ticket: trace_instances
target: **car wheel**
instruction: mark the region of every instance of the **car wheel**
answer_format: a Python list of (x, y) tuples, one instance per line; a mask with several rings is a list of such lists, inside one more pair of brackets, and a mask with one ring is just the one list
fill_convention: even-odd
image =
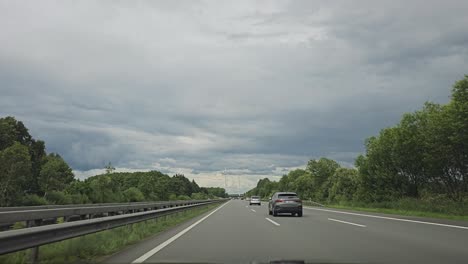
[(272, 211), (273, 209), (273, 216), (276, 216), (274, 217), (278, 216), (278, 214), (274, 209), (273, 207)]
[(269, 215), (272, 215), (272, 211), (270, 209), (269, 211), (268, 209)]
[(302, 217), (303, 213), (301, 212), (299, 212), (297, 213), (298, 217)]
[(252, 205), (250, 202), (249, 205)]

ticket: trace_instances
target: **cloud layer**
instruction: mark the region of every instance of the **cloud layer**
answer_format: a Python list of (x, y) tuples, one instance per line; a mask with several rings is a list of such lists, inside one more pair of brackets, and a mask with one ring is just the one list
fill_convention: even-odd
[[(350, 2), (310, 1), (242, 1), (54, 2), (43, 1), (25, 4), (6, 0), (0, 4), (0, 115), (13, 115), (26, 123), (34, 137), (46, 140), (48, 151), (59, 152), (82, 178), (101, 168), (109, 161), (122, 170), (140, 170), (157, 169), (170, 173), (182, 172), (207, 186), (224, 186), (223, 169), (235, 177), (240, 174), (242, 190), (251, 188), (259, 178), (280, 176), (292, 168), (303, 166), (308, 159), (327, 156), (350, 166), (357, 155), (363, 151), (363, 139), (396, 122), (402, 113), (419, 108), (424, 101), (447, 102), (452, 83), (463, 76), (468, 68), (468, 1), (368, 1)], [(229, 191), (236, 191), (237, 186), (231, 185)]]

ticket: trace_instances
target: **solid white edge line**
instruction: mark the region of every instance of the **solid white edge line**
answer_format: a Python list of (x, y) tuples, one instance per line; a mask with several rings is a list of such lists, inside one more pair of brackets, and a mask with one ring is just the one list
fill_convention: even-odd
[(363, 225), (350, 222), (339, 220), (331, 218), (328, 218), (328, 220), (342, 223), (346, 224), (353, 225), (361, 227), (366, 227), (366, 225)]
[(170, 238), (157, 246), (143, 255), (132, 262), (133, 263), (141, 263), (145, 261), (149, 258), (180, 237), (186, 233), (194, 227), (199, 224), (210, 216), (217, 211), (229, 203), (231, 201), (228, 201), (214, 210), (210, 213), (204, 217), (188, 227), (183, 230)]
[(252, 212), (257, 212), (253, 209), (251, 209)]
[(280, 226), (280, 224), (274, 221), (269, 218), (264, 218), (267, 220), (277, 226)]
[(345, 212), (332, 210), (315, 208), (307, 207), (303, 207), (306, 209), (324, 211), (343, 214), (354, 215), (373, 218), (383, 219), (390, 220), (407, 222), (423, 224), (439, 226), (446, 227), (450, 227), (455, 228), (464, 229), (468, 230), (468, 227), (462, 226), (453, 225), (428, 222), (415, 220), (403, 219), (398, 218), (381, 216), (374, 215), (358, 214), (360, 213)]

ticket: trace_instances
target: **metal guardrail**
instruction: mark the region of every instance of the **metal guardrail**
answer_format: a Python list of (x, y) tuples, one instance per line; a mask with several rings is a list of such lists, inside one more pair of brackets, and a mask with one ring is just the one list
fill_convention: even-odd
[(193, 208), (215, 203), (227, 201), (224, 198), (219, 200), (198, 201), (188, 205), (182, 205), (161, 209), (122, 215), (118, 215), (92, 219), (64, 223), (52, 225), (40, 226), (0, 232), (0, 254), (4, 254), (52, 243), (67, 239), (85, 235), (118, 227), (160, 217)]
[(100, 203), (78, 204), (56, 205), (48, 205), (32, 206), (28, 206), (6, 207), (0, 207), (0, 212), (9, 211), (21, 211), (25, 209), (26, 208), (33, 210), (34, 209), (55, 209), (59, 208), (80, 207), (95, 207), (100, 206), (119, 205), (123, 205), (144, 204), (153, 203), (155, 202), (151, 202), (145, 201), (147, 202), (139, 202), (117, 203)]
[[(103, 214), (113, 215), (118, 214), (132, 213), (136, 211), (144, 210), (144, 211), (161, 209), (169, 207), (188, 205), (194, 204), (207, 201), (208, 200), (185, 200), (183, 201), (146, 202), (142, 203), (126, 203), (120, 204), (116, 203), (110, 204), (96, 204), (74, 205), (44, 206), (10, 207), (12, 208), (4, 207), (0, 209), (0, 225), (11, 225), (12, 223), (24, 221), (41, 221), (45, 219), (52, 219), (60, 217), (63, 217), (67, 219), (72, 217), (72, 220), (82, 220), (95, 217), (96, 216), (104, 216)], [(39, 225), (39, 223), (35, 223), (34, 225)]]

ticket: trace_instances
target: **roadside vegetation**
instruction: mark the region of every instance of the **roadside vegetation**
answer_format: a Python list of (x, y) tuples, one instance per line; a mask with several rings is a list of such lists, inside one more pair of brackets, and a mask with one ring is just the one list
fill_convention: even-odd
[(199, 187), (195, 181), (191, 181), (184, 176), (179, 174), (172, 177), (157, 171), (128, 173), (116, 173), (110, 162), (105, 168), (107, 173), (89, 178), (83, 181), (75, 179), (72, 170), (59, 154), (53, 153), (46, 154), (44, 141), (33, 139), (24, 124), (13, 117), (0, 118), (0, 207), (13, 206), (26, 206), (52, 204), (72, 204), (118, 202), (129, 202), (171, 200), (203, 199), (228, 196), (223, 188), (209, 188)]
[[(213, 204), (170, 215), (160, 218), (117, 228), (75, 238), (47, 245), (41, 246), (39, 250), (39, 262), (43, 264), (52, 263), (95, 263), (112, 254), (121, 250), (126, 247), (144, 239), (159, 233), (206, 212), (214, 208), (219, 205)], [(29, 263), (31, 256), (30, 249), (3, 255), (0, 256), (0, 263)]]
[(404, 114), (397, 125), (382, 129), (378, 135), (365, 140), (366, 152), (355, 159), (355, 168), (344, 168), (335, 161), (327, 158), (309, 161), (305, 169), (294, 170), (285, 175), (277, 183), (266, 178), (260, 180), (255, 188), (247, 192), (247, 196), (258, 195), (267, 198), (277, 191), (295, 191), (305, 200), (310, 200), (339, 208), (346, 208), (389, 213), (468, 220), (468, 75), (453, 85), (450, 103), (443, 105), (427, 102), (419, 111)]

